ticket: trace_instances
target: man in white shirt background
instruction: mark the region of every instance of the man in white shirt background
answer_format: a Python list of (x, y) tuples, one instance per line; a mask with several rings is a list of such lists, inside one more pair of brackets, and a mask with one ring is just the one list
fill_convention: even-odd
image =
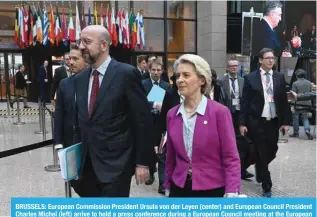
[(291, 114), (287, 98), (285, 80), (283, 74), (272, 70), (276, 58), (272, 49), (268, 48), (263, 48), (259, 54), (259, 58), (260, 68), (244, 77), (244, 85), (240, 102), (240, 132), (242, 136), (246, 135), (250, 138), (254, 145), (256, 153), (256, 178), (258, 182), (262, 183), (263, 195), (265, 197), (271, 197), (272, 181), (268, 166), (275, 159), (278, 148), (277, 144), (279, 136), (279, 130), (281, 130), (284, 134), (288, 132), (288, 127), (290, 122)]

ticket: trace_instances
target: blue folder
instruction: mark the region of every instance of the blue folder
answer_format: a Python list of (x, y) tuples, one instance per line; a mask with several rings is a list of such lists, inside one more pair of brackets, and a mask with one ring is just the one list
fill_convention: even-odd
[(79, 143), (63, 149), (58, 152), (59, 160), (60, 160), (61, 174), (63, 178), (66, 182), (69, 181), (76, 179), (78, 177), (82, 164), (82, 145), (83, 144)]
[(148, 101), (153, 102), (157, 102), (162, 103), (165, 95), (166, 91), (157, 85), (153, 85), (153, 86), (147, 97)]

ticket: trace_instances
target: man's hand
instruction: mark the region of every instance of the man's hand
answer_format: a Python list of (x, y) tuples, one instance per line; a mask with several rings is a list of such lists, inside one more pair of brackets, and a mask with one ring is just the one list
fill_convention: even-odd
[(135, 176), (137, 185), (145, 183), (149, 178), (149, 169), (150, 168), (146, 167), (137, 166), (135, 170)]
[(240, 134), (243, 136), (245, 136), (248, 131), (247, 127), (245, 126), (240, 126), (239, 131), (240, 129)]
[(296, 100), (297, 98), (297, 94), (293, 91), (289, 91), (291, 92), (287, 92), (288, 99), (292, 100)]
[(55, 107), (56, 103), (55, 100), (51, 100), (51, 104)]
[(280, 131), (284, 133), (283, 134), (284, 136), (287, 132), (288, 134), (289, 128), (290, 127), (286, 125), (283, 125), (280, 127)]

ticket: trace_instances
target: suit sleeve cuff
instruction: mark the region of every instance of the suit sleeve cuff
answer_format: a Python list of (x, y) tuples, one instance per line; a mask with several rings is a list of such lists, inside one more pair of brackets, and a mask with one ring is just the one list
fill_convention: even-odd
[(56, 150), (64, 148), (63, 147), (63, 145), (61, 144), (58, 144), (54, 145), (54, 147)]

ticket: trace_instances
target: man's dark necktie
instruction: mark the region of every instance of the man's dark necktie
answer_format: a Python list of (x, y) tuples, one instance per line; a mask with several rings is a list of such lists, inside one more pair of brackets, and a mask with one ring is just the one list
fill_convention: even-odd
[(93, 82), (91, 90), (89, 106), (88, 112), (89, 116), (89, 120), (91, 117), (92, 113), (95, 102), (96, 99), (98, 94), (99, 88), (99, 73), (96, 69), (93, 73)]
[[(235, 82), (236, 78), (230, 78), (231, 82), (232, 89), (231, 94), (231, 102), (233, 101), (234, 98), (235, 100), (235, 93), (234, 95), (235, 91)], [(236, 110), (236, 106), (234, 105), (232, 105), (231, 111), (233, 114)], [(232, 104), (234, 103), (231, 103), (231, 105)]]
[(154, 85), (159, 85), (157, 81), (156, 82), (155, 80)]

